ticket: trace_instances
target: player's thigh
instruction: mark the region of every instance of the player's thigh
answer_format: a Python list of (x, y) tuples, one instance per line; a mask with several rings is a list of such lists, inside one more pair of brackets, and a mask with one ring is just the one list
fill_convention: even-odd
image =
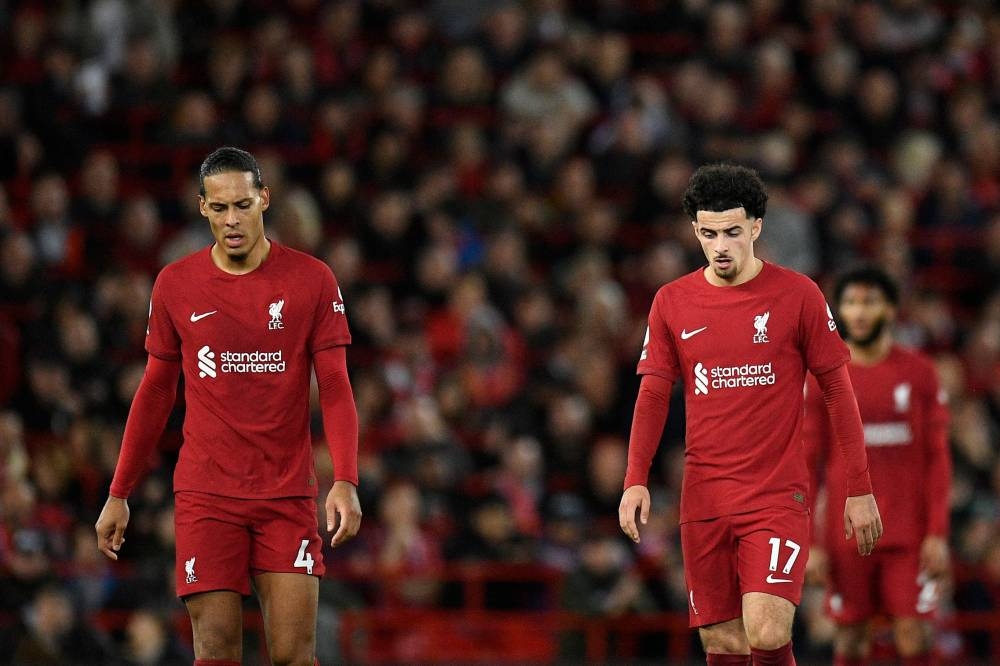
[(685, 580), (688, 589), (689, 613), (689, 626), (696, 627), (715, 625), (741, 617), (741, 597), (738, 578), (736, 546), (727, 516), (712, 520), (687, 522), (680, 527)]
[(216, 659), (240, 661), (242, 652), (242, 597), (239, 593), (227, 590), (196, 593), (183, 598), (191, 620), (195, 655), (199, 659)]
[(741, 593), (757, 592), (784, 598), (796, 606), (800, 602), (809, 552), (810, 532), (810, 520), (807, 512), (778, 507), (733, 516), (734, 531), (738, 546), (738, 567)]
[(930, 618), (937, 609), (939, 594), (938, 582), (921, 573), (918, 547), (888, 550), (878, 555), (884, 563), (881, 571), (880, 586), (884, 610), (894, 618)]
[(250, 571), (255, 576), (264, 573), (297, 573), (321, 578), (325, 571), (322, 552), (322, 543), (318, 530), (316, 502), (311, 498), (282, 498), (257, 502), (253, 512), (252, 539), (250, 563)]
[(755, 648), (776, 649), (788, 643), (791, 639), (796, 605), (785, 598), (768, 593), (758, 592), (749, 592), (743, 595), (743, 621), (749, 645)]
[(176, 592), (182, 599), (192, 594), (222, 590), (228, 590), (244, 595), (250, 594), (250, 579), (251, 536), (248, 529), (245, 500), (238, 500), (191, 492), (180, 492), (175, 494), (175, 545), (176, 553), (175, 570)]
[(749, 645), (747, 641), (745, 628), (741, 617), (731, 620), (698, 628), (699, 636), (705, 654), (737, 654), (744, 655), (749, 654)]
[(827, 597), (827, 607), (829, 615), (839, 625), (853, 625), (867, 622), (879, 609), (879, 591), (881, 587), (880, 580), (882, 569), (881, 560), (883, 553), (877, 551), (866, 557), (861, 557), (853, 546), (845, 547), (839, 545), (829, 549), (830, 579)]
[(299, 573), (262, 573), (254, 576), (254, 585), (260, 602), (271, 660), (276, 663), (311, 663), (315, 647), (319, 581), (317, 577)]

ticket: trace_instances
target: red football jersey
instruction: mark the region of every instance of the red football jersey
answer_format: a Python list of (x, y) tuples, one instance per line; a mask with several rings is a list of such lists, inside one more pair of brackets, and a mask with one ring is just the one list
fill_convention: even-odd
[[(862, 418), (871, 480), (885, 531), (879, 542), (879, 549), (895, 546), (915, 547), (929, 534), (947, 536), (949, 514), (950, 460), (947, 444), (947, 410), (933, 364), (924, 354), (895, 345), (884, 360), (871, 366), (850, 363), (848, 367)], [(806, 418), (803, 435), (816, 471), (822, 470), (828, 495), (825, 530), (825, 543), (853, 549), (854, 545), (844, 543), (842, 510), (832, 510), (843, 506), (846, 499), (844, 459), (837, 446), (833, 446), (827, 412), (814, 379), (806, 384)]]
[(833, 318), (818, 287), (808, 277), (765, 261), (762, 271), (753, 279), (738, 286), (716, 287), (707, 282), (701, 269), (663, 286), (655, 296), (648, 320), (648, 330), (637, 371), (684, 383), (687, 425), (680, 522), (707, 519), (775, 506), (786, 506), (800, 510), (808, 508), (809, 477), (801, 440), (805, 370), (822, 373), (839, 367), (849, 359), (849, 352), (837, 333)]
[(309, 425), (309, 393), (313, 352), (350, 343), (344, 303), (330, 267), (311, 256), (271, 241), (269, 256), (257, 269), (245, 275), (230, 275), (213, 264), (209, 247), (167, 266), (159, 273), (152, 292), (146, 350), (157, 358), (182, 361), (186, 408), (182, 445), (174, 475), (174, 491), (192, 490), (232, 497), (253, 499), (317, 495)]

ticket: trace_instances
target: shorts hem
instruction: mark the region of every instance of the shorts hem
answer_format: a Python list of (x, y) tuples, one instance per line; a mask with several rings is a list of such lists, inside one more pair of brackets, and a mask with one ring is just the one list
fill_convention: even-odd
[(739, 614), (734, 616), (719, 616), (718, 619), (711, 616), (702, 617), (701, 615), (692, 617), (689, 614), (689, 628), (694, 629), (702, 628), (713, 625), (741, 618), (743, 616)]
[(801, 586), (798, 590), (790, 589), (787, 595), (778, 593), (778, 590), (772, 589), (762, 589), (756, 588), (743, 589), (741, 592), (741, 597), (748, 593), (759, 593), (777, 597), (788, 601), (797, 607), (799, 606), (801, 602), (802, 591)]
[(933, 622), (937, 616), (936, 609), (927, 612), (909, 611), (897, 614), (882, 610), (876, 611), (869, 613), (833, 613), (828, 611), (829, 618), (837, 625), (849, 625), (867, 623), (878, 617), (886, 617), (892, 619), (915, 619), (928, 622)]
[(316, 573), (310, 573), (300, 570), (272, 569), (261, 569), (251, 568), (249, 574), (251, 578), (260, 574), (275, 573), (282, 573), (303, 575), (323, 579), (325, 575), (325, 568), (323, 571)]
[(176, 597), (184, 601), (188, 597), (198, 594), (207, 592), (228, 591), (237, 593), (245, 597), (249, 597), (251, 593), (249, 587), (245, 590), (235, 585), (219, 584), (215, 585), (211, 584), (204, 584), (193, 590), (182, 592), (177, 592)]

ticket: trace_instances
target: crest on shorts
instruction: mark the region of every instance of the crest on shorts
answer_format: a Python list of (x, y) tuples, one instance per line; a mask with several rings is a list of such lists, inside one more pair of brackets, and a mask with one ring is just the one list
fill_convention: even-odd
[(196, 557), (193, 557), (185, 561), (186, 583), (191, 584), (199, 581), (194, 571)]

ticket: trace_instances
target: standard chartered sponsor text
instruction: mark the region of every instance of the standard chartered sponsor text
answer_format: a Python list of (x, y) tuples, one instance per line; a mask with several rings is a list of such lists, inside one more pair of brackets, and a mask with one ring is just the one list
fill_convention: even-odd
[(775, 385), (776, 377), (773, 371), (771, 361), (763, 364), (745, 364), (737, 366), (719, 366), (710, 369), (711, 385), (712, 389), (734, 388)]
[(281, 350), (266, 352), (260, 350), (251, 352), (242, 352), (222, 351), (219, 356), (220, 368), (223, 373), (261, 373), (284, 372), (286, 368), (286, 362), (283, 358)]

